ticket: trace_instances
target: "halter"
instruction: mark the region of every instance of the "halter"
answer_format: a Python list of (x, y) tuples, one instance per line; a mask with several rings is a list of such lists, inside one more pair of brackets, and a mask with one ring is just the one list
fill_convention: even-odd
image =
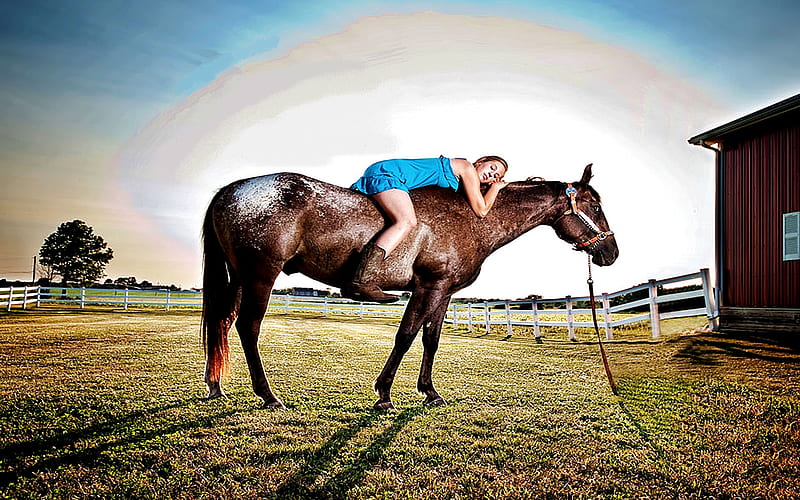
[(570, 199), (571, 209), (566, 211), (562, 216), (569, 215), (577, 215), (583, 223), (591, 230), (595, 233), (595, 236), (582, 243), (573, 243), (575, 249), (578, 250), (588, 247), (600, 241), (604, 240), (609, 236), (614, 235), (613, 231), (603, 231), (593, 222), (589, 216), (577, 207), (576, 197), (578, 193), (577, 189), (570, 183), (566, 187), (565, 192)]

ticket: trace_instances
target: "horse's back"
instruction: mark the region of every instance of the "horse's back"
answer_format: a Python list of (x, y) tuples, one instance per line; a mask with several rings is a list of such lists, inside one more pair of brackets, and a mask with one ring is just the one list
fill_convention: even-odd
[(236, 181), (222, 188), (210, 207), (214, 230), (233, 262), (238, 260), (236, 256), (250, 251), (279, 262), (294, 258), (294, 263), (308, 261), (311, 255), (322, 255), (343, 265), (353, 249), (359, 248), (383, 227), (383, 219), (374, 204), (365, 195), (297, 173), (276, 173)]
[[(299, 272), (333, 286), (340, 286), (355, 270), (360, 250), (383, 229), (387, 222), (372, 200), (361, 193), (296, 173), (276, 173), (234, 182), (221, 189), (210, 208), (214, 231), (236, 271), (246, 275), (251, 274), (257, 263), (270, 262), (288, 273)], [(412, 191), (411, 196), (416, 209), (419, 224), (384, 264), (383, 281), (388, 289), (408, 289), (413, 279), (415, 266), (426, 269), (429, 276), (438, 276), (458, 262), (474, 260), (472, 255), (463, 255), (463, 240), (472, 240), (476, 235), (474, 226), (478, 221), (461, 195), (448, 189), (429, 187)], [(461, 282), (470, 277), (456, 276), (456, 281)]]
[(218, 198), (219, 202), (213, 208), (217, 211), (228, 211), (244, 219), (264, 219), (287, 212), (299, 213), (313, 206), (340, 206), (344, 208), (357, 209), (369, 204), (365, 197), (353, 191), (296, 173), (275, 173), (236, 181), (221, 189)]

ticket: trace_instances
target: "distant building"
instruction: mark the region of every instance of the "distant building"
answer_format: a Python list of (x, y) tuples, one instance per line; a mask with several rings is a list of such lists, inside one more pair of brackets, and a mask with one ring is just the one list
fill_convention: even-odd
[(762, 331), (800, 333), (800, 94), (691, 138), (688, 142), (716, 151), (716, 282), (721, 330), (751, 332)]
[(330, 294), (330, 292), (326, 290), (318, 290), (313, 288), (299, 287), (293, 287), (292, 290), (291, 295), (298, 296), (324, 297), (328, 297)]

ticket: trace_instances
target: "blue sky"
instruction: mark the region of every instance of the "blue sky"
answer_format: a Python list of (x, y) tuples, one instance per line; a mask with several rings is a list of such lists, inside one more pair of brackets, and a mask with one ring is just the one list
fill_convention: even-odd
[[(0, 4), (0, 167), (6, 180), (0, 188), (0, 276), (13, 279), (29, 277), (30, 260), (44, 239), (62, 221), (81, 217), (107, 238), (117, 256), (109, 268), (109, 277), (133, 275), (154, 281), (196, 285), (198, 263), (189, 238), (171, 238), (179, 226), (191, 223), (171, 215), (175, 210), (196, 211), (195, 204), (161, 210), (160, 200), (171, 192), (144, 187), (137, 175), (153, 178), (167, 186), (176, 179), (166, 175), (159, 179), (163, 159), (136, 137), (146, 136), (155, 122), (181, 119), (178, 110), (200, 109), (196, 96), (228, 81), (221, 76), (253, 64), (290, 60), (296, 48), (340, 42), (330, 36), (369, 24), (369, 18), (390, 22), (398, 15), (412, 23), (416, 13), (431, 12), (469, 24), (490, 16), (552, 28), (587, 38), (601, 55), (605, 46), (630, 53), (626, 63), (608, 62), (603, 78), (613, 78), (612, 63), (622, 71), (639, 61), (707, 97), (702, 112), (691, 119), (692, 127), (686, 138), (797, 93), (800, 88), (800, 32), (797, 28), (800, 6), (796, 1), (737, 2), (703, 1), (682, 3), (651, 0), (639, 2), (608, 1), (440, 2), (292, 2), (212, 1), (75, 2), (19, 1)], [(403, 153), (394, 149), (365, 146), (353, 168), (340, 176), (328, 174), (326, 179), (343, 183), (381, 154)], [(186, 262), (186, 271), (172, 274), (154, 264), (166, 250)], [(310, 173), (325, 177), (342, 153), (338, 151), (327, 159), (309, 159)], [(502, 31), (476, 31), (472, 42), (489, 46), (500, 42)], [(648, 103), (649, 112), (670, 112), (669, 120), (682, 120), (687, 116), (665, 104), (664, 91), (658, 96), (658, 111)], [(710, 168), (701, 153), (685, 153), (702, 168)], [(296, 108), (340, 96), (315, 95)], [(641, 270), (649, 274), (680, 268), (681, 262), (672, 267)], [(629, 130), (611, 133), (622, 145)], [(413, 40), (396, 39), (390, 43), (413, 46)], [(481, 69), (464, 66), (464, 78)], [(581, 83), (584, 93), (591, 95), (590, 83)], [(174, 193), (183, 194), (184, 185), (174, 184)], [(679, 157), (687, 144), (674, 144)], [(388, 137), (390, 143), (403, 143), (403, 137)], [(571, 82), (567, 69), (557, 77)], [(424, 148), (410, 140), (406, 149)], [(250, 173), (249, 169), (234, 170), (230, 175)], [(705, 257), (684, 265), (702, 265)], [(204, 199), (205, 193), (185, 195)], [(603, 124), (603, 134), (613, 129)], [(264, 164), (264, 174), (273, 166)]]
[[(559, 28), (575, 30), (611, 44), (633, 48), (640, 54), (686, 75), (729, 107), (744, 111), (793, 92), (800, 78), (798, 59), (800, 4), (792, 0), (759, 2), (745, 1), (725, 2), (704, 0), (690, 3), (657, 1), (477, 2), (313, 2), (291, 2), (215, 1), (183, 2), (143, 1), (72, 2), (37, 0), (0, 5), (0, 61), (3, 65), (2, 102), (7, 120), (21, 115), (44, 121), (42, 110), (52, 113), (55, 105), (72, 123), (76, 118), (86, 130), (97, 134), (126, 133), (169, 104), (210, 82), (218, 73), (247, 58), (261, 56), (334, 27), (356, 16), (434, 10), (443, 12), (516, 17)], [(94, 110), (78, 98), (88, 96), (138, 103), (137, 109), (127, 108), (130, 120), (120, 121), (107, 117), (101, 99)], [(31, 101), (40, 105), (41, 110), (31, 109)]]

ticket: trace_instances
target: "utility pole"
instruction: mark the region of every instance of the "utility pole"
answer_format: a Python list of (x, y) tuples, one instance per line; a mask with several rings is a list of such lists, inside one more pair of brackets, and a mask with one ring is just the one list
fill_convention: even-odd
[(33, 256), (33, 260), (32, 277), (32, 284), (35, 284), (36, 282), (36, 272), (37, 260), (37, 256)]

